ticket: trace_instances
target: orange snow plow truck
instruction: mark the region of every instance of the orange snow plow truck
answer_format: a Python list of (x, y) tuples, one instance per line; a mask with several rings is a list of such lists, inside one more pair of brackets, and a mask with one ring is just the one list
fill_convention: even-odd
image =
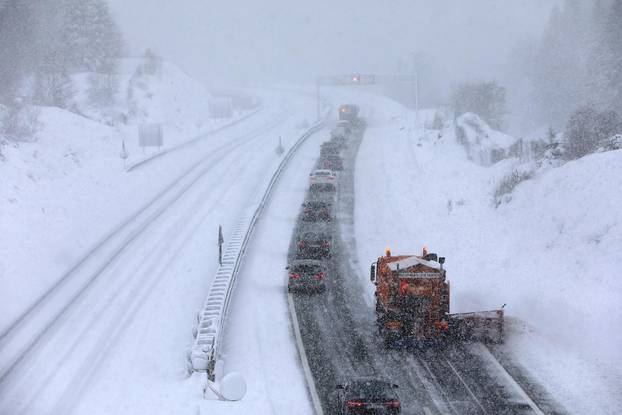
[(403, 344), (411, 344), (417, 346), (438, 345), (451, 341), (478, 341), (499, 343), (503, 341), (504, 315), (503, 309), (470, 313), (450, 314), (450, 285), (446, 277), (446, 271), (443, 267), (446, 258), (429, 253), (425, 247), (421, 256), (409, 255), (392, 256), (390, 250), (371, 265), (371, 280), (376, 286), (376, 313), (378, 329), (384, 340), (386, 348)]

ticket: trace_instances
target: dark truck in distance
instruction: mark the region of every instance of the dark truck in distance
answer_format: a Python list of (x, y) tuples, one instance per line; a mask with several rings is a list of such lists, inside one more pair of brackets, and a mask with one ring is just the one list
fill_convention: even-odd
[(357, 105), (351, 104), (345, 104), (339, 107), (339, 119), (348, 121), (353, 122), (358, 120), (359, 108)]

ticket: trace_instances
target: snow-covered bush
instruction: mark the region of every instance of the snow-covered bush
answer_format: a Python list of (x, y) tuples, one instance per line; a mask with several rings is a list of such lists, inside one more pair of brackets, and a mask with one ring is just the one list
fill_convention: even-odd
[(598, 150), (596, 151), (599, 152), (610, 151), (622, 149), (622, 134), (617, 134), (602, 141)]
[(495, 189), (494, 194), (494, 203), (496, 208), (503, 203), (508, 203), (511, 199), (511, 195), (514, 190), (518, 184), (533, 177), (533, 171), (524, 171), (514, 170), (513, 172), (505, 176), (498, 184)]
[(15, 105), (3, 108), (0, 108), (0, 134), (10, 139), (17, 141), (35, 141), (37, 132), (39, 131), (40, 125), (38, 118), (39, 116), (39, 110), (32, 106), (16, 103)]
[(621, 132), (621, 124), (619, 115), (612, 111), (599, 112), (590, 107), (584, 107), (575, 111), (571, 116), (566, 126), (565, 136), (566, 140), (566, 156), (570, 159), (577, 159), (586, 155), (594, 152), (608, 139), (616, 134)]

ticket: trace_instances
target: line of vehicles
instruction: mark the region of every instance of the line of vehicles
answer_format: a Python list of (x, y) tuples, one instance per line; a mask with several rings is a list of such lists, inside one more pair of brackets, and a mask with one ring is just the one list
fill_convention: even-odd
[[(450, 286), (444, 266), (445, 258), (429, 252), (425, 246), (421, 255), (392, 255), (390, 248), (370, 266), (370, 278), (375, 287), (375, 308), (377, 328), (386, 348), (393, 348), (398, 346), (439, 347), (455, 341), (469, 341), (502, 342), (504, 331), (504, 309), (470, 313), (450, 314)], [(326, 291), (326, 279), (330, 278), (328, 262), (333, 250), (333, 206), (338, 188), (338, 171), (343, 169), (342, 150), (347, 147), (353, 133), (363, 123), (359, 118), (359, 107), (349, 104), (339, 107), (339, 121), (331, 131), (330, 139), (321, 145), (320, 155), (315, 168), (309, 176), (309, 190), (307, 198), (303, 204), (295, 235), (296, 253), (287, 268), (289, 273), (288, 290), (300, 292)], [(357, 378), (336, 386), (337, 411), (342, 414), (400, 414), (401, 404), (395, 389), (399, 387), (385, 379), (369, 378)]]
[[(300, 219), (295, 232), (296, 254), (288, 266), (288, 291), (307, 292), (325, 292), (328, 273), (327, 260), (332, 256), (333, 246), (333, 207), (338, 184), (337, 172), (343, 170), (342, 152), (347, 146), (355, 129), (359, 126), (358, 109), (355, 105), (343, 105), (339, 111), (340, 119), (331, 131), (329, 139), (321, 145), (320, 156), (313, 171), (309, 174), (309, 190), (307, 198), (301, 207)], [(347, 107), (349, 111), (341, 111)]]

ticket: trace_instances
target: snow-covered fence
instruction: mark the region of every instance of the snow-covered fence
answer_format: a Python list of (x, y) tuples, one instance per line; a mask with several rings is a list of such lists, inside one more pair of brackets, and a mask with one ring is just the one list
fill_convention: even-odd
[(216, 361), (219, 360), (225, 322), (229, 306), (234, 289), (238, 272), (241, 266), (246, 248), (258, 220), (280, 176), (290, 160), (304, 141), (324, 126), (324, 122), (320, 121), (314, 125), (303, 134), (289, 150), (280, 163), (261, 196), (248, 207), (235, 227), (225, 249), (222, 262), (218, 269), (199, 317), (195, 341), (190, 355), (193, 371), (206, 371), (213, 379)]

